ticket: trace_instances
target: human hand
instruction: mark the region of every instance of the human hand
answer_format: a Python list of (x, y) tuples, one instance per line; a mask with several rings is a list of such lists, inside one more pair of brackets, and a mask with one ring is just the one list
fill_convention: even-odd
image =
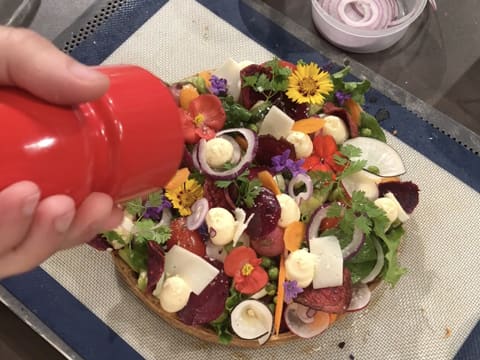
[[(36, 184), (24, 180), (0, 191), (0, 279), (30, 270), (40, 264), (56, 251), (72, 247), (88, 241), (99, 232), (116, 227), (121, 221), (123, 212), (115, 206), (111, 197), (105, 194), (95, 193), (88, 196), (76, 210), (73, 199), (65, 195), (56, 195), (41, 199), (40, 190)], [(70, 105), (95, 99), (99, 97), (108, 89), (109, 81), (105, 75), (75, 61), (54, 47), (49, 41), (30, 31), (23, 29), (15, 29), (0, 26), (0, 86), (7, 85), (22, 88), (43, 99), (56, 104)]]

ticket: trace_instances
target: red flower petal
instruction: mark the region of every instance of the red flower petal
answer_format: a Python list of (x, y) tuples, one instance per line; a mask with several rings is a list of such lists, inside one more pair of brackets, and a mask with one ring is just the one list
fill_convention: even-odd
[[(341, 172), (344, 170), (344, 166), (336, 163), (333, 156), (332, 157), (326, 158), (326, 162), (333, 171), (337, 173)], [(345, 157), (338, 151), (333, 155), (336, 155), (340, 157)]]
[[(265, 287), (268, 282), (268, 273), (260, 266), (258, 264), (248, 276), (244, 276), (239, 272), (235, 275), (234, 279), (235, 283), (235, 289), (240, 292), (248, 295), (253, 294), (259, 291), (264, 287)], [(241, 277), (241, 279), (238, 278)]]
[(316, 165), (320, 164), (320, 159), (319, 157), (315, 155), (310, 155), (312, 156), (307, 157), (302, 165), (302, 168), (306, 170), (306, 171), (313, 170), (313, 169)]
[(195, 133), (201, 138), (207, 140), (209, 140), (215, 137), (216, 132), (207, 126), (203, 125), (204, 126), (198, 127), (195, 129)]
[(193, 122), (193, 119), (189, 113), (182, 109), (179, 109), (180, 117), (182, 125), (182, 129), (184, 137), (186, 143), (193, 144), (198, 142), (200, 138), (196, 133), (195, 130), (196, 130), (195, 126)]
[(313, 141), (314, 149), (315, 154), (322, 159), (326, 159), (333, 156), (338, 149), (335, 141), (333, 137), (329, 135), (316, 135)]
[(224, 260), (224, 270), (227, 275), (231, 277), (234, 277), (236, 273), (240, 271), (244, 264), (256, 259), (256, 255), (255, 251), (251, 248), (244, 246), (240, 246), (235, 248), (228, 254)]
[(189, 109), (190, 114), (194, 117), (201, 114), (204, 117), (203, 124), (208, 127), (212, 129), (217, 131), (223, 128), (226, 119), (226, 115), (224, 110), (220, 99), (214, 95), (210, 94), (202, 94), (190, 102)]

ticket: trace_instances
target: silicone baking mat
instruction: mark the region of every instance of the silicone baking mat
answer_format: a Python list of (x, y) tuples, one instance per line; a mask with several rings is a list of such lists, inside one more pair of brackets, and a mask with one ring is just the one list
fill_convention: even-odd
[[(476, 334), (468, 346), (457, 352), (480, 318), (480, 286), (477, 280), (480, 266), (479, 245), (480, 203), (480, 158), (413, 113), (373, 88), (367, 96), (366, 110), (372, 113), (387, 110), (390, 116), (381, 123), (388, 133), (395, 131), (396, 136), (389, 134), (388, 141), (401, 155), (408, 171), (404, 178), (416, 182), (421, 189), (420, 204), (406, 226), (406, 234), (401, 250), (400, 262), (409, 271), (393, 289), (383, 285), (375, 291), (373, 301), (367, 310), (347, 317), (321, 336), (276, 347), (247, 350), (204, 343), (171, 327), (147, 309), (124, 285), (115, 272), (110, 255), (84, 246), (57, 254), (33, 272), (2, 281), (3, 287), (19, 301), (57, 336), (56, 341), (69, 346), (72, 351), (66, 355), (88, 359), (287, 359), (384, 359), (478, 359), (479, 355)], [(251, 8), (241, 1), (183, 0), (164, 1), (130, 1), (114, 14), (92, 35), (72, 52), (73, 57), (90, 64), (133, 63), (144, 67), (167, 81), (173, 81), (202, 70), (219, 66), (228, 58), (261, 62), (276, 56), (293, 61), (300, 59), (326, 65), (329, 60)], [(343, 349), (337, 345), (345, 341)]]

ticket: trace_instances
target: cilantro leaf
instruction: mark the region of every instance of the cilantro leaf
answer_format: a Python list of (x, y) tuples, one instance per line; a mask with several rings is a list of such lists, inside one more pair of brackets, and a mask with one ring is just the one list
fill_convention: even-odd
[(171, 231), (169, 227), (165, 225), (160, 225), (156, 224), (153, 220), (149, 219), (143, 219), (136, 222), (135, 227), (135, 240), (139, 242), (146, 242), (150, 240), (154, 241), (160, 244), (164, 244), (168, 241), (171, 235)]
[(135, 217), (139, 217), (144, 214), (143, 213), (145, 209), (141, 198), (138, 198), (131, 200), (126, 203), (126, 211), (131, 215)]
[(350, 95), (352, 99), (362, 106), (365, 102), (365, 98), (364, 95), (369, 89), (371, 85), (369, 81), (365, 79), (361, 81), (345, 81), (345, 78), (349, 75), (351, 68), (350, 66), (346, 66), (346, 67), (339, 71), (331, 75), (332, 80), (334, 87), (333, 95), (337, 91), (341, 91), (345, 93)]
[(401, 238), (404, 234), (404, 229), (400, 226), (395, 228), (390, 229), (387, 233), (376, 232), (376, 234), (379, 238), (383, 240), (383, 244), (386, 246), (385, 257), (387, 261), (383, 273), (383, 279), (394, 287), (400, 278), (406, 271), (406, 269), (399, 266), (397, 256)]
[(360, 161), (355, 161), (351, 162), (344, 168), (343, 172), (338, 175), (337, 179), (340, 180), (344, 179), (344, 178), (360, 171), (366, 166), (367, 162), (367, 160), (358, 160)]

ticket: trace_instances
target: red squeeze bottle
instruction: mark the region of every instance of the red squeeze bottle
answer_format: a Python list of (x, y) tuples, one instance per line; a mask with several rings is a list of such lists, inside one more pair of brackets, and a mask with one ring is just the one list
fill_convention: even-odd
[(159, 189), (173, 177), (181, 161), (184, 143), (178, 108), (169, 88), (157, 77), (137, 66), (113, 66), (97, 68), (110, 77), (110, 87), (106, 94), (97, 100), (72, 107), (65, 107), (49, 104), (19, 89), (0, 86), (0, 190), (18, 181), (29, 180), (38, 184), (44, 197), (55, 194), (68, 194), (79, 204), (90, 192), (103, 192), (112, 196), (117, 203)]

